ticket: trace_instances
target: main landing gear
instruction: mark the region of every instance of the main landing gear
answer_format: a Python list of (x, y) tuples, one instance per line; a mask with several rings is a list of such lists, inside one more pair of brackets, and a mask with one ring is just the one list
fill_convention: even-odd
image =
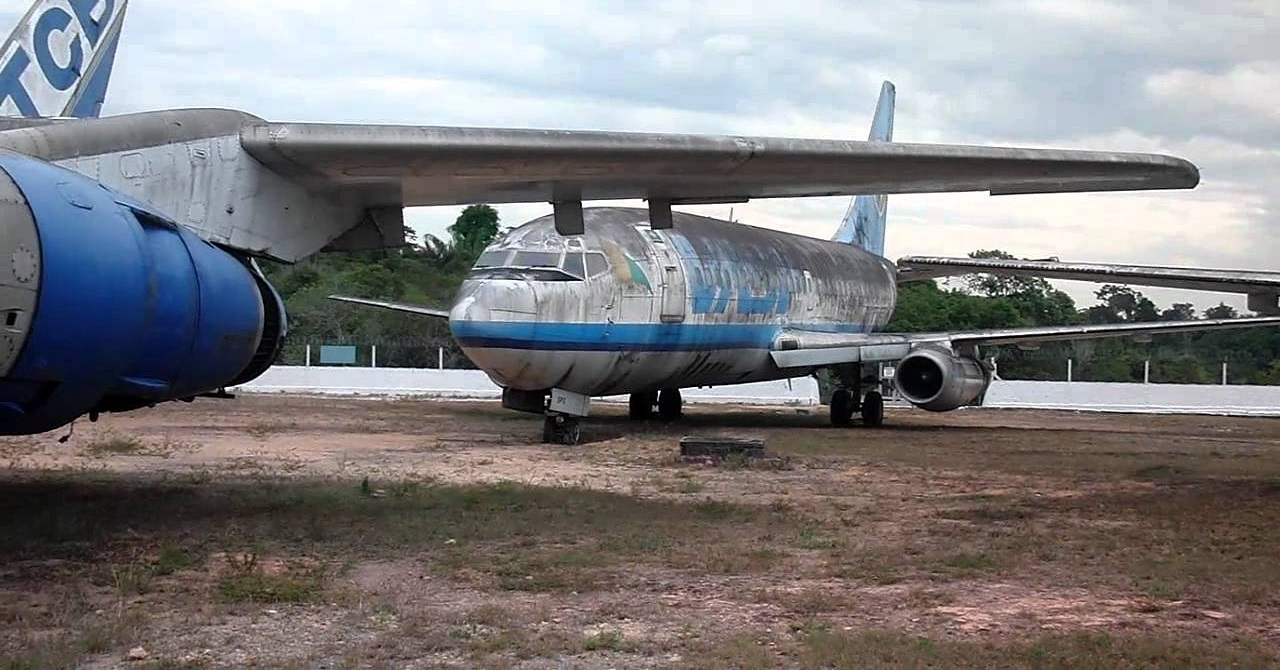
[[(854, 413), (860, 414), (862, 425), (868, 427), (881, 427), (884, 421), (884, 400), (879, 388), (880, 379), (873, 377), (866, 377), (858, 367), (851, 370), (834, 370), (833, 377), (841, 384), (832, 391), (830, 402), (830, 418), (832, 425), (842, 427), (851, 425)], [(871, 382), (873, 390), (863, 394), (862, 390), (864, 382)]]
[(682, 416), (682, 397), (679, 389), (666, 389), (659, 392), (643, 392), (631, 394), (629, 398), (629, 418), (633, 420), (646, 420), (652, 418), (656, 405), (658, 417), (665, 421), (674, 421)]

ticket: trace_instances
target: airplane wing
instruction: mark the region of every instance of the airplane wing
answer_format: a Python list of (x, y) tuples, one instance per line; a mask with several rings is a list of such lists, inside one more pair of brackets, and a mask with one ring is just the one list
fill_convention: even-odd
[(1053, 260), (1032, 260), (911, 256), (898, 259), (898, 283), (927, 280), (942, 277), (977, 273), (1176, 288), (1180, 289), (1244, 294), (1249, 295), (1249, 309), (1264, 314), (1280, 314), (1280, 272), (1135, 265), (1068, 262)]
[(1192, 188), (1199, 182), (1198, 168), (1185, 160), (1165, 155), (1112, 152), (763, 137), (688, 135), (616, 132), (268, 122), (260, 120), (244, 124), (239, 135), (243, 149), (272, 170), (318, 187), (355, 193), (369, 206), (406, 206), (500, 202), (544, 202), (633, 198), (664, 199), (676, 204), (741, 201), (751, 198), (963, 191), (988, 191), (995, 195), (1085, 191)]
[(376, 307), (438, 318), (449, 319), (449, 311), (429, 308), (408, 303), (378, 300), (335, 295), (329, 295), (329, 299), (337, 301)]
[(857, 362), (894, 361), (902, 358), (918, 345), (940, 345), (952, 347), (1030, 343), (1193, 332), (1280, 325), (1280, 316), (1232, 318), (1231, 319), (1011, 328), (925, 333), (898, 333), (844, 334), (787, 330), (776, 339), (771, 356), (779, 368), (805, 368)]
[[(1201, 178), (1195, 164), (1161, 154), (865, 141), (587, 131), (270, 122), (243, 112), (221, 109), (181, 109), (147, 112), (0, 131), (0, 148), (84, 170), (107, 185), (148, 203), (216, 243), (287, 261), (302, 259), (335, 242), (338, 249), (395, 245), (402, 241), (401, 207), (522, 202), (555, 202), (557, 230), (564, 234), (582, 233), (581, 201), (647, 198), (655, 227), (670, 227), (669, 205), (741, 202), (755, 198), (970, 191), (1004, 194), (1195, 188)], [(192, 205), (190, 193), (228, 204), (221, 207)], [(339, 238), (358, 230), (367, 233), (359, 243)]]

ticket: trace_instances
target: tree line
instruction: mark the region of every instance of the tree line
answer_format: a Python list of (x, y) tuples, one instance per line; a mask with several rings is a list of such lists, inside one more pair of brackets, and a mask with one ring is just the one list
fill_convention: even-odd
[[(377, 345), (379, 366), (435, 367), (439, 349), (444, 350), (446, 367), (473, 367), (454, 342), (443, 320), (340, 303), (326, 299), (332, 293), (446, 307), (478, 255), (500, 232), (499, 214), (486, 204), (467, 207), (449, 229), (448, 240), (427, 235), (398, 250), (323, 253), (293, 265), (266, 263), (264, 269), (287, 303), (290, 331), (280, 364), (302, 364), (307, 344), (359, 344), (357, 363), (369, 363), (369, 345)], [(1150, 361), (1152, 383), (1216, 383), (1222, 361), (1229, 362), (1230, 383), (1280, 384), (1280, 328), (1259, 328), (1211, 333), (1157, 335), (1147, 342), (1128, 338), (1044, 344), (1032, 350), (1009, 346), (983, 348), (984, 357), (994, 356), (1001, 379), (1063, 380), (1067, 358), (1073, 360), (1073, 379), (1090, 381), (1143, 381), (1144, 361)], [(970, 275), (947, 286), (931, 280), (902, 285), (898, 305), (887, 331), (912, 332), (1031, 326), (1169, 321), (1239, 316), (1234, 308), (1223, 303), (1198, 313), (1191, 303), (1176, 303), (1162, 309), (1136, 289), (1106, 284), (1095, 292), (1096, 304), (1078, 307), (1070, 296), (1043, 279)], [(1015, 258), (1003, 250), (977, 250), (968, 255), (978, 258)]]

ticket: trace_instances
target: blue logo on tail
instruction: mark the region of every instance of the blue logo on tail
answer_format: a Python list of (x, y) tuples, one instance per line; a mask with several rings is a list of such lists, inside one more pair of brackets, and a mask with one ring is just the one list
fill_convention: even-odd
[[(11, 100), (21, 115), (29, 117), (62, 115), (68, 111), (60, 106), (56, 109), (41, 109), (38, 103), (49, 100), (48, 96), (34, 95), (22, 81), (33, 61), (31, 50), (44, 84), (52, 91), (63, 92), (73, 88), (83, 76), (92, 76), (82, 96), (88, 104), (77, 104), (73, 113), (78, 116), (96, 116), (101, 105), (115, 52), (115, 44), (107, 45), (108, 52), (99, 59), (98, 72), (85, 73), (88, 57), (96, 49), (115, 13), (116, 0), (68, 0), (72, 13), (59, 6), (46, 7), (35, 19), (29, 45), (24, 34), (32, 17), (28, 15), (15, 31), (12, 41), (17, 43), (0, 72), (0, 107)], [(66, 53), (55, 54), (55, 43), (66, 41)], [(93, 19), (93, 10), (101, 5), (101, 18)], [(59, 99), (57, 105), (68, 104), (64, 99)]]

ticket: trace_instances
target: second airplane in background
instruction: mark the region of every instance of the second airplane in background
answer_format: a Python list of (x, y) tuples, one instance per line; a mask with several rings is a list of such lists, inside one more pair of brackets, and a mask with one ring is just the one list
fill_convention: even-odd
[[(974, 271), (1003, 272), (1120, 281), (1113, 267), (1058, 264), (1047, 273), (1022, 263), (977, 261), (965, 266), (960, 259), (914, 259), (906, 271), (884, 258), (887, 197), (857, 196), (831, 242), (673, 211), (673, 227), (653, 226), (650, 209), (590, 208), (583, 211), (586, 233), (578, 237), (557, 234), (554, 215), (537, 219), (508, 233), (482, 254), (449, 311), (335, 295), (336, 299), (449, 319), (453, 334), (470, 359), (502, 387), (505, 407), (545, 414), (545, 440), (576, 443), (592, 396), (630, 394), (630, 416), (675, 418), (681, 411), (681, 388), (722, 385), (801, 376), (826, 368), (838, 383), (830, 404), (831, 422), (846, 426), (857, 413), (865, 425), (880, 426), (884, 408), (877, 366), (896, 361), (895, 383), (902, 398), (926, 410), (947, 411), (979, 402), (993, 376), (978, 354), (978, 346), (1276, 325), (1280, 316), (1228, 320), (1022, 328), (930, 333), (881, 333), (893, 314), (899, 282)], [(1133, 283), (1239, 291), (1242, 273), (1231, 273), (1237, 283), (1213, 282), (1213, 272), (1128, 267), (1123, 279)], [(868, 140), (887, 143), (892, 139), (895, 88), (884, 83)], [(1275, 307), (1280, 275), (1255, 272), (1247, 290), (1260, 296), (1255, 303)]]

